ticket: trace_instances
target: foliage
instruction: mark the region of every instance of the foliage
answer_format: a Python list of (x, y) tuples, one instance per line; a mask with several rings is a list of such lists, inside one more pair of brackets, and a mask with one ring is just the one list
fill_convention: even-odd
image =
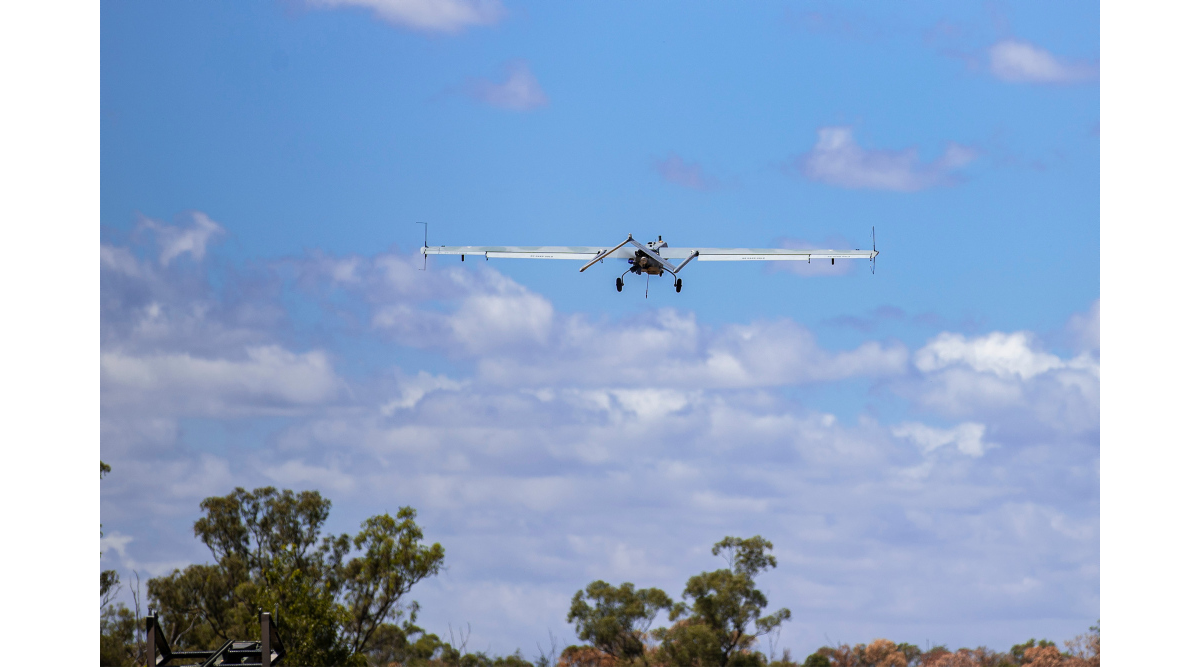
[(435, 634), (429, 633), (407, 621), (403, 626), (383, 622), (359, 655), (365, 658), (369, 667), (534, 667), (533, 663), (525, 659), (517, 649), (512, 655), (491, 657), (484, 652), (466, 652), (467, 638), (463, 638), (457, 645), (443, 641)]
[(372, 667), (385, 667), (389, 665), (407, 665), (428, 664), (445, 648), (450, 646), (440, 641), (437, 635), (428, 633), (408, 621), (401, 626), (390, 623), (384, 623), (379, 626), (369, 642), (362, 650)]
[[(267, 487), (248, 492), (240, 487), (228, 495), (204, 499), (194, 531), (211, 552), (216, 562), (192, 565), (148, 582), (147, 595), (171, 646), (181, 649), (214, 649), (228, 640), (257, 638), (259, 609), (272, 612), (287, 646), (285, 664), (360, 667), (806, 667), (1100, 667), (1099, 625), (1059, 647), (1052, 641), (1031, 639), (1002, 653), (982, 647), (952, 651), (941, 645), (923, 651), (915, 645), (877, 639), (868, 644), (824, 646), (798, 664), (786, 648), (778, 661), (756, 649), (761, 638), (777, 632), (792, 615), (786, 607), (767, 614), (768, 598), (757, 586), (756, 577), (777, 566), (772, 543), (760, 537), (727, 537), (713, 545), (712, 554), (723, 557), (729, 567), (690, 576), (678, 604), (658, 588), (637, 589), (630, 581), (617, 586), (598, 579), (574, 594), (567, 617), (585, 646), (569, 646), (559, 654), (554, 636), (550, 657), (544, 653), (532, 663), (518, 650), (506, 657), (466, 651), (468, 634), (446, 641), (414, 624), (420, 605), (408, 598), (415, 584), (440, 572), (446, 555), (439, 544), (426, 545), (413, 508), (366, 518), (356, 536), (321, 534), (332, 504), (314, 491), (295, 492)], [(133, 587), (135, 609), (102, 603), (100, 648), (102, 665), (129, 667), (144, 663), (139, 592)], [(101, 596), (113, 593), (119, 581), (114, 570), (101, 576)], [(661, 613), (668, 612), (670, 627), (650, 628)], [(102, 462), (101, 477), (111, 469)]]
[(803, 667), (831, 667), (832, 664), (828, 656), (818, 652), (808, 656), (803, 664)]
[(869, 644), (829, 646), (820, 648), (805, 660), (803, 667), (1099, 667), (1099, 625), (1091, 627), (1089, 633), (1065, 642), (1069, 650), (1061, 652), (1052, 640), (1032, 640), (1012, 646), (1008, 652), (1001, 653), (982, 647), (973, 649), (963, 648), (953, 651), (939, 645), (924, 651), (911, 644), (897, 644), (885, 639), (878, 639)]
[(752, 650), (759, 637), (769, 634), (792, 616), (788, 608), (782, 608), (772, 614), (762, 615), (769, 602), (764, 593), (757, 588), (754, 580), (757, 575), (777, 565), (775, 557), (767, 552), (773, 549), (772, 543), (758, 536), (747, 539), (727, 537), (713, 546), (712, 554), (724, 556), (730, 567), (696, 575), (688, 580), (682, 596), (691, 603), (678, 605), (671, 611), (671, 621), (688, 614), (687, 623), (678, 623), (669, 629), (659, 631), (656, 636), (662, 641), (661, 651), (666, 664), (681, 667), (697, 665), (713, 665), (717, 667), (736, 667), (765, 664), (765, 656)]
[(102, 610), (100, 620), (100, 666), (105, 667), (132, 667), (144, 663), (142, 656), (143, 648), (138, 636), (140, 626), (138, 616), (124, 605), (108, 605)]
[(617, 660), (630, 661), (643, 657), (645, 653), (645, 642), (652, 623), (660, 611), (670, 610), (674, 605), (671, 598), (658, 588), (636, 589), (632, 583), (627, 582), (617, 587), (600, 580), (596, 580), (575, 594), (566, 620), (575, 624), (577, 634), (581, 640), (591, 643), (595, 648)]
[[(271, 560), (264, 570), (261, 585), (255, 587), (253, 597), (256, 608), (274, 610), (277, 617), (280, 633), (287, 641), (285, 658), (289, 664), (304, 665), (366, 665), (366, 660), (360, 655), (355, 655), (351, 645), (341, 639), (338, 630), (349, 625), (351, 613), (336, 601), (334, 592), (328, 584), (315, 583), (297, 563), (299, 559), (292, 548), (288, 548)], [(243, 637), (252, 637), (256, 635), (248, 634)]]
[[(408, 594), (416, 583), (439, 572), (444, 560), (444, 551), (439, 543), (426, 547), (420, 544), (423, 533), (415, 521), (416, 511), (405, 506), (393, 517), (385, 514), (372, 517), (362, 523), (362, 530), (353, 540), (354, 548), (362, 551), (362, 555), (351, 559), (342, 573), (349, 615), (350, 647), (353, 652), (361, 651), (372, 634), (384, 620), (392, 617), (402, 596)], [(414, 601), (408, 611), (414, 621), (418, 607)]]
[(194, 534), (207, 546), (216, 562), (192, 565), (147, 582), (148, 598), (171, 645), (181, 649), (215, 649), (228, 640), (258, 638), (260, 610), (272, 612), (286, 645), (285, 665), (367, 665), (366, 648), (387, 620), (415, 621), (418, 606), (415, 602), (401, 603), (418, 581), (437, 574), (444, 563), (444, 551), (440, 544), (425, 545), (414, 509), (402, 506), (395, 515), (383, 514), (363, 520), (357, 536), (321, 534), (332, 504), (315, 491), (295, 492), (266, 487), (248, 491), (239, 487), (228, 495), (207, 498), (200, 504), (203, 514), (194, 524)]
[(592, 646), (569, 646), (563, 650), (556, 667), (616, 667), (618, 661), (612, 655)]

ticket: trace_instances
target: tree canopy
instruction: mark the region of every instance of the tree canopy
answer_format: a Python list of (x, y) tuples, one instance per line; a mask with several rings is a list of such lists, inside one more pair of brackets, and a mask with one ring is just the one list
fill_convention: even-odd
[[(365, 519), (356, 535), (321, 533), (332, 504), (316, 491), (296, 492), (265, 487), (248, 491), (239, 487), (228, 495), (209, 497), (201, 502), (202, 516), (194, 523), (194, 533), (209, 550), (215, 562), (191, 565), (147, 582), (148, 609), (157, 613), (170, 645), (182, 649), (212, 650), (229, 640), (258, 637), (258, 611), (270, 611), (288, 642), (286, 663), (300, 665), (368, 665), (364, 651), (377, 631), (390, 620), (410, 623), (416, 619), (417, 603), (406, 599), (415, 584), (440, 572), (446, 554), (439, 543), (426, 545), (413, 508), (401, 506), (395, 514), (381, 514)], [(121, 610), (111, 612), (110, 630), (125, 631), (115, 625)]]
[(645, 652), (645, 643), (649, 635), (650, 626), (659, 612), (671, 609), (674, 605), (671, 599), (661, 590), (656, 588), (636, 589), (632, 583), (626, 582), (619, 586), (613, 586), (603, 581), (597, 580), (575, 594), (566, 621), (574, 623), (579, 637), (614, 659), (631, 661), (643, 656)]

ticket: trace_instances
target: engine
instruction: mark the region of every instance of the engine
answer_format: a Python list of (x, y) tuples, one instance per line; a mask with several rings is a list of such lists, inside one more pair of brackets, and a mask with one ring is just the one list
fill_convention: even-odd
[(628, 260), (632, 266), (631, 271), (639, 275), (643, 273), (650, 275), (662, 275), (663, 271), (662, 266), (648, 256), (643, 251), (638, 250), (633, 258)]
[[(663, 271), (662, 266), (652, 259), (643, 251), (639, 249), (636, 252), (634, 257), (628, 260), (632, 267), (631, 272), (639, 275), (643, 273), (650, 275), (662, 275)], [(651, 241), (645, 245), (657, 253), (669, 246), (660, 235), (656, 241)]]

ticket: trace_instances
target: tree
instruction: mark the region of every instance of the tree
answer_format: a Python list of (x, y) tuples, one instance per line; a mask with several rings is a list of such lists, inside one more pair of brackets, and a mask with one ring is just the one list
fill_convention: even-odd
[(239, 487), (227, 495), (207, 498), (200, 504), (204, 515), (194, 523), (194, 533), (211, 550), (215, 563), (191, 566), (148, 582), (148, 594), (171, 645), (195, 649), (214, 649), (226, 641), (258, 636), (258, 610), (272, 611), (288, 646), (287, 664), (352, 665), (368, 663), (362, 652), (384, 621), (407, 616), (409, 622), (415, 620), (417, 603), (402, 604), (402, 600), (421, 579), (438, 574), (445, 556), (441, 544), (424, 545), (414, 509), (404, 506), (394, 515), (382, 514), (363, 521), (358, 535), (321, 535), (332, 504), (315, 491), (295, 492), (266, 487), (248, 491)]
[[(438, 573), (444, 561), (444, 551), (439, 543), (428, 547), (420, 544), (424, 534), (415, 521), (416, 513), (411, 507), (402, 507), (394, 517), (385, 514), (369, 518), (361, 524), (362, 531), (353, 539), (354, 548), (362, 550), (362, 556), (351, 559), (342, 573), (350, 616), (348, 622), (350, 645), (354, 653), (361, 650), (381, 623), (399, 612), (398, 602), (420, 580)], [(418, 607), (414, 601), (409, 609), (411, 620), (415, 620)]]
[(635, 589), (634, 584), (627, 582), (617, 587), (598, 579), (575, 594), (566, 621), (575, 624), (577, 634), (581, 640), (588, 642), (601, 651), (619, 661), (632, 661), (645, 656), (645, 640), (649, 637), (650, 626), (659, 612), (671, 609), (674, 605), (672, 601), (662, 590), (655, 588)]
[(679, 604), (671, 611), (671, 621), (688, 614), (687, 621), (659, 633), (664, 655), (671, 663), (679, 666), (700, 664), (721, 667), (764, 664), (765, 657), (751, 650), (758, 638), (772, 632), (792, 616), (786, 607), (772, 614), (762, 615), (769, 602), (764, 593), (757, 588), (754, 580), (757, 575), (777, 565), (775, 557), (767, 552), (773, 549), (772, 543), (758, 536), (747, 539), (727, 537), (713, 546), (712, 554), (724, 556), (730, 567), (696, 575), (688, 580), (683, 595), (691, 604)]
[(341, 637), (342, 628), (348, 625), (350, 615), (348, 610), (337, 602), (335, 592), (327, 582), (316, 581), (297, 565), (298, 559), (291, 548), (286, 548), (266, 564), (261, 584), (255, 587), (254, 601), (256, 608), (275, 611), (280, 621), (280, 630), (285, 638), (288, 664), (305, 665), (366, 665), (363, 656), (356, 656), (353, 647)]
[(829, 657), (820, 653), (813, 653), (808, 656), (803, 664), (803, 667), (833, 667)]
[(450, 648), (449, 644), (444, 644), (436, 634), (427, 633), (421, 628), (406, 621), (402, 626), (389, 623), (382, 623), (372, 635), (370, 642), (364, 647), (363, 651), (372, 667), (386, 667), (390, 665), (405, 665), (426, 664), (445, 648)]

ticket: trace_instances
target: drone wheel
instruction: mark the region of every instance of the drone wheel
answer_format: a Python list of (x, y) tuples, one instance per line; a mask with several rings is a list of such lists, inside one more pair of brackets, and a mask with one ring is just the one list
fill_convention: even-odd
[(682, 280), (678, 278), (677, 278), (675, 282), (675, 288), (677, 293), (681, 292), (682, 284)]
[(618, 292), (621, 292), (623, 288), (624, 283), (620, 277), (619, 276), (616, 280), (616, 288)]

